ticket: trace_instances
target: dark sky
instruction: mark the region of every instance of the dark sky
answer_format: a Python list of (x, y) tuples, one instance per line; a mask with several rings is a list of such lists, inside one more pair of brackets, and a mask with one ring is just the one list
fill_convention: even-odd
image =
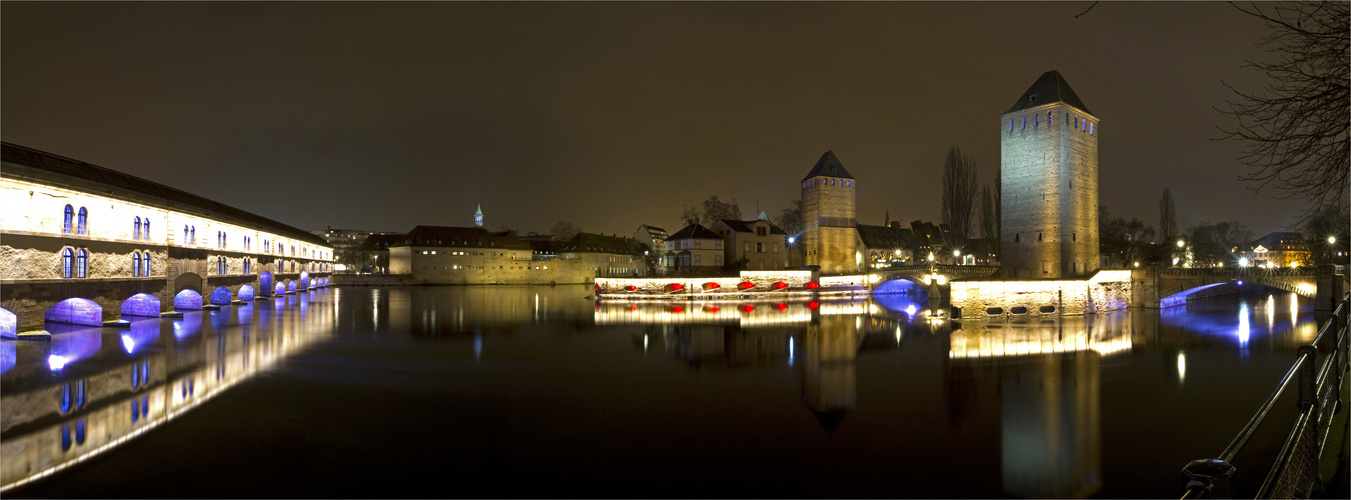
[(141, 176), (306, 229), (331, 227), (405, 231), (416, 225), (471, 225), (475, 204), (481, 202), (490, 227), (545, 232), (562, 219), (589, 231), (628, 234), (645, 222), (675, 231), (683, 204), (698, 204), (713, 194), (738, 200), (746, 218), (756, 217), (756, 206), (774, 216), (799, 194), (799, 181), (823, 152), (832, 149), (858, 181), (858, 219), (879, 225), (888, 209), (893, 219), (940, 220), (941, 163), (948, 146), (958, 145), (978, 162), (983, 182), (991, 182), (999, 165), (999, 117), (1042, 72), (1057, 68), (1100, 122), (1100, 200), (1115, 215), (1135, 216), (1157, 226), (1157, 203), (1165, 186), (1174, 194), (1180, 226), (1238, 219), (1260, 236), (1291, 222), (1300, 207), (1239, 182), (1238, 143), (1215, 140), (1228, 119), (1213, 109), (1231, 95), (1220, 82), (1257, 90), (1265, 80), (1243, 61), (1271, 57), (1256, 46), (1264, 26), (1225, 3), (1103, 3), (1076, 19), (1091, 2), (1021, 3), (20, 3), (6, 1), (0, 9), (0, 127), (4, 140)]

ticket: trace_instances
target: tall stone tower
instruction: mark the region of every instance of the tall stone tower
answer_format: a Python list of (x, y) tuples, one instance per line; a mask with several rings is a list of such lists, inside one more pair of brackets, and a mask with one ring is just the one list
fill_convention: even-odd
[(1057, 71), (1052, 70), (1043, 74), (1000, 118), (1002, 202), (1000, 254), (1003, 276), (1009, 278), (1066, 278), (1086, 276), (1098, 270), (1098, 142), (1100, 122), (1087, 108)]
[(474, 215), (475, 227), (483, 227), (483, 214), (481, 208), (481, 204), (478, 204)]
[(824, 273), (853, 272), (861, 266), (861, 256), (857, 253), (856, 242), (857, 236), (855, 212), (855, 181), (832, 151), (826, 151), (801, 182), (804, 233), (802, 237), (803, 260), (806, 265), (818, 265)]

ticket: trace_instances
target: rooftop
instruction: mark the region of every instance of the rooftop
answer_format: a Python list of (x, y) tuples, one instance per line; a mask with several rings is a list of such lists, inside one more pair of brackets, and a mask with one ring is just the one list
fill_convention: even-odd
[(845, 170), (840, 160), (834, 155), (833, 151), (826, 151), (807, 175), (802, 180), (804, 181), (816, 177), (824, 176), (831, 177), (849, 179), (855, 178)]
[(1056, 102), (1062, 102), (1078, 109), (1086, 113), (1091, 113), (1070, 87), (1066, 80), (1054, 69), (1041, 75), (1023, 94), (1005, 114)]
[(423, 226), (419, 225), (390, 246), (426, 246), (495, 248), (517, 250), (531, 250), (532, 248), (514, 235), (507, 232), (494, 234), (480, 227), (461, 227)]

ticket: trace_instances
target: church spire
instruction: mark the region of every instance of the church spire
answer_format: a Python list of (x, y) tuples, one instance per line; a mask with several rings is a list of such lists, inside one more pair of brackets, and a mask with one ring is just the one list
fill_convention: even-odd
[(478, 204), (474, 215), (475, 227), (483, 227), (483, 214), (481, 208), (481, 204)]

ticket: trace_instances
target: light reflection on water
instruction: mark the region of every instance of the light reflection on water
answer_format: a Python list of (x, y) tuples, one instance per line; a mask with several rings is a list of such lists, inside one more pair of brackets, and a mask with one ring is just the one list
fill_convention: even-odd
[[(277, 496), (442, 496), (411, 481), (380, 482), (385, 490), (357, 490), (343, 478), (366, 478), (367, 453), (399, 441), (400, 429), (420, 429), (417, 442), (470, 476), (496, 477), (497, 469), (474, 466), (476, 457), (494, 456), (503, 467), (528, 463), (549, 475), (549, 491), (506, 480), (490, 490), (465, 489), (455, 496), (586, 496), (594, 491), (595, 471), (604, 471), (609, 494), (624, 496), (1156, 497), (1176, 495), (1178, 468), (1223, 448), (1293, 359), (1293, 350), (1314, 329), (1310, 313), (1287, 295), (1214, 299), (1164, 311), (1129, 311), (1094, 316), (951, 322), (924, 300), (897, 294), (866, 299), (649, 302), (593, 302), (577, 287), (398, 287), (333, 289), (330, 295), (300, 293), (232, 311), (194, 312), (170, 323), (174, 335), (135, 341), (133, 358), (151, 360), (152, 379), (171, 388), (175, 400), (148, 399), (153, 422), (175, 401), (190, 400), (309, 345), (276, 376), (265, 379), (285, 394), (301, 382), (346, 389), (313, 399), (317, 407), (344, 409), (338, 417), (291, 408), (294, 423), (278, 422), (257, 429), (260, 443), (309, 432), (317, 425), (351, 447), (318, 443), (299, 460), (328, 460), (324, 474), (289, 478), (267, 466), (267, 450), (244, 448), (201, 453), (185, 444), (182, 451), (211, 469), (216, 455), (257, 456), (261, 463), (236, 479), (241, 487), (296, 483), (295, 490), (275, 489)], [(121, 340), (65, 368), (66, 380), (84, 366), (104, 366), (109, 349), (127, 359)], [(672, 466), (691, 478), (719, 478), (716, 491), (667, 480)], [(435, 464), (401, 460), (400, 470), (412, 478), (442, 474)], [(18, 368), (6, 371), (5, 407), (12, 406), (10, 388), (26, 363), (21, 349)], [(189, 367), (190, 376), (160, 380), (170, 364)], [(118, 418), (129, 421), (126, 404), (116, 404)], [(1164, 413), (1218, 418), (1167, 419)], [(343, 403), (348, 392), (365, 395)], [(365, 402), (378, 393), (381, 405)]]

